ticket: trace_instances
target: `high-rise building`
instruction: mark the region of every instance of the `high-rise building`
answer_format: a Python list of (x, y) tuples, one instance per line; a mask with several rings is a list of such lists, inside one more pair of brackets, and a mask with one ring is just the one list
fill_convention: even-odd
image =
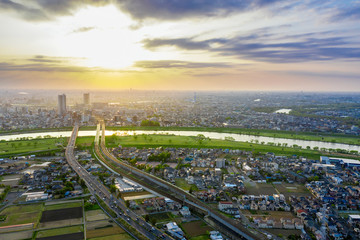
[(90, 105), (90, 94), (88, 93), (84, 93), (83, 96), (83, 101), (84, 105)]
[(58, 114), (60, 115), (64, 115), (66, 112), (66, 95), (64, 94), (60, 95), (58, 95)]

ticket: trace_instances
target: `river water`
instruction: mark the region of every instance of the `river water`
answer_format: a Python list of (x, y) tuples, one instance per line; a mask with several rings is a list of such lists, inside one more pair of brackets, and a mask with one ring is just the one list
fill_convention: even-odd
[[(305, 148), (309, 146), (312, 148), (316, 147), (330, 149), (339, 149), (360, 151), (360, 146), (347, 144), (316, 141), (299, 140), (293, 139), (278, 138), (258, 136), (242, 134), (230, 133), (205, 132), (199, 131), (145, 131), (136, 130), (132, 131), (105, 131), (106, 137), (115, 134), (121, 136), (129, 135), (152, 134), (165, 134), (183, 136), (197, 136), (198, 134), (202, 134), (206, 137), (213, 139), (225, 139), (225, 137), (232, 137), (235, 141), (248, 142), (256, 142), (260, 143), (263, 142), (266, 144), (270, 142), (277, 144), (287, 144), (288, 148), (294, 145), (302, 146), (300, 147)], [(47, 132), (27, 133), (10, 135), (6, 135), (0, 136), (0, 141), (3, 140), (7, 141), (14, 140), (22, 138), (55, 137), (70, 137), (72, 131), (62, 131), (58, 132)], [(92, 131), (79, 131), (78, 136), (95, 136), (96, 131), (94, 130)]]

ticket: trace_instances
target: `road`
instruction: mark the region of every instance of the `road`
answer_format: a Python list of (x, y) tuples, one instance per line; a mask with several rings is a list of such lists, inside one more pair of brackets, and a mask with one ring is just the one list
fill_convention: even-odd
[[(171, 192), (172, 197), (177, 199), (177, 200), (185, 202), (192, 207), (206, 213), (215, 220), (228, 228), (234, 233), (234, 239), (263, 239), (267, 237), (262, 234), (254, 233), (240, 223), (234, 220), (224, 216), (220, 213), (213, 209), (192, 195), (182, 189), (159, 178), (147, 173), (142, 171), (123, 162), (119, 160), (110, 153), (106, 147), (105, 142), (105, 125), (102, 121), (102, 132), (100, 148), (101, 146), (101, 152), (107, 159), (107, 160), (112, 162), (124, 169), (125, 171), (133, 174), (141, 178), (145, 178), (148, 183), (160, 186), (167, 190), (169, 194)], [(99, 135), (99, 127), (97, 130), (97, 135)]]
[[(78, 132), (78, 127), (79, 126), (75, 125), (67, 147), (65, 152), (66, 158), (69, 164), (75, 171), (85, 182), (88, 188), (93, 195), (97, 195), (105, 202), (107, 206), (117, 214), (117, 216), (121, 218), (134, 228), (140, 233), (147, 238), (153, 240), (160, 238), (170, 240), (174, 240), (157, 229), (154, 228), (144, 220), (126, 207), (123, 201), (118, 199), (112, 195), (109, 191), (103, 184), (98, 181), (96, 177), (88, 173), (76, 160), (74, 154), (75, 143)], [(126, 231), (136, 239), (137, 239), (132, 233), (122, 226)]]

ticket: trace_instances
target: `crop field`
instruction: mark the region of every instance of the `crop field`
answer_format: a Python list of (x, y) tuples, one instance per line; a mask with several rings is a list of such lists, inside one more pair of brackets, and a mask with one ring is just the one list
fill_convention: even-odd
[(73, 233), (61, 235), (52, 236), (39, 238), (35, 238), (38, 240), (65, 240), (63, 239), (70, 240), (79, 240), (84, 239), (84, 233), (82, 232), (76, 232), (78, 233)]
[(120, 234), (125, 233), (125, 232), (122, 228), (115, 226), (117, 227), (109, 227), (97, 229), (92, 230), (88, 230), (86, 234), (87, 236), (87, 238), (94, 238), (108, 236)]
[(45, 204), (45, 209), (43, 210), (47, 211), (60, 209), (73, 208), (78, 207), (82, 207), (82, 201), (73, 201), (69, 202), (63, 202), (56, 204)]
[(86, 216), (86, 220), (89, 221), (95, 221), (108, 219), (108, 216), (101, 210), (93, 210), (91, 211), (87, 211), (85, 214)]
[(0, 222), (0, 226), (8, 226), (20, 224), (33, 223), (37, 223), (40, 217), (43, 205), (41, 204), (28, 204), (30, 205), (25, 205), (11, 206), (4, 209), (0, 214), (1, 215), (7, 215), (7, 217), (5, 221), (4, 222)]
[(4, 240), (21, 239), (31, 239), (33, 232), (32, 230), (27, 230), (29, 231), (18, 231), (6, 233), (1, 233), (0, 236), (0, 240)]
[(83, 232), (83, 226), (81, 225), (77, 225), (79, 226), (73, 226), (61, 228), (57, 228), (38, 231), (35, 238), (41, 238), (54, 236), (61, 235), (70, 234), (74, 233)]
[(83, 216), (83, 214), (82, 207), (73, 207), (71, 208), (61, 209), (45, 211), (43, 213), (40, 221), (41, 223), (55, 221), (71, 219), (84, 217)]
[(104, 228), (116, 226), (116, 224), (112, 222), (109, 222), (109, 220), (99, 220), (97, 221), (87, 221), (86, 225), (86, 229), (88, 230), (92, 230), (102, 228)]
[(47, 222), (39, 223), (39, 228), (50, 228), (63, 227), (75, 225), (78, 225), (82, 223), (82, 218), (74, 218), (72, 219), (68, 219), (55, 221), (51, 221)]
[(195, 221), (186, 223), (182, 223), (181, 225), (185, 232), (188, 237), (194, 237), (206, 234), (208, 231), (212, 231), (213, 229), (205, 223), (203, 221), (199, 220), (200, 221)]
[(133, 238), (129, 235), (125, 233), (121, 234), (119, 234), (106, 236), (102, 237), (92, 238), (89, 240), (115, 240), (113, 239), (120, 240), (133, 240)]

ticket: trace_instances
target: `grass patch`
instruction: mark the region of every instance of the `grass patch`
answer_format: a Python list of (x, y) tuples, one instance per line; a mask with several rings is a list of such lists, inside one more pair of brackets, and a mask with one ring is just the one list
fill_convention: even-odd
[(191, 237), (190, 240), (209, 240), (210, 238), (209, 239), (209, 234), (205, 234), (203, 235), (198, 236), (194, 237)]
[(75, 207), (82, 207), (82, 202), (80, 201), (76, 202), (62, 203), (58, 204), (48, 205), (45, 206), (45, 210), (52, 210), (63, 209)]
[(203, 235), (207, 234), (208, 231), (212, 231), (213, 229), (202, 221), (200, 220), (191, 222), (183, 223), (182, 222), (181, 226), (189, 238)]
[(209, 132), (230, 133), (243, 134), (259, 136), (271, 137), (292, 139), (305, 140), (318, 141), (333, 142), (360, 145), (360, 139), (356, 136), (351, 136), (343, 134), (326, 133), (306, 132), (284, 131), (275, 130), (255, 129), (233, 128), (222, 128), (200, 127), (107, 127), (107, 130), (124, 130), (122, 131), (131, 130), (152, 130), (164, 131), (168, 130), (179, 131), (205, 131)]
[(67, 145), (66, 140), (66, 138), (47, 138), (43, 139), (35, 139), (27, 140), (5, 141), (0, 141), (0, 156), (4, 155), (5, 156), (15, 154), (29, 153), (33, 152), (44, 151), (61, 150), (62, 146), (66, 146)]
[(111, 235), (115, 235), (124, 233), (125, 231), (119, 227), (108, 227), (104, 228), (91, 230), (89, 230), (86, 232), (87, 238), (95, 238), (107, 236)]
[(0, 214), (1, 215), (7, 215), (6, 220), (0, 222), (0, 226), (7, 226), (19, 224), (34, 223), (36, 224), (39, 220), (42, 212), (43, 204), (31, 204), (29, 205), (23, 205), (11, 206), (4, 209)]
[(37, 232), (36, 237), (36, 238), (40, 238), (54, 236), (68, 234), (80, 232), (83, 232), (83, 226), (81, 225), (77, 225), (79, 226), (73, 226), (61, 228), (56, 228), (52, 229), (44, 230)]
[[(190, 136), (159, 135), (158, 135), (138, 135), (134, 136), (116, 136), (118, 137), (107, 136), (107, 147), (117, 147), (119, 144), (125, 147), (150, 148), (155, 148), (160, 146), (164, 147), (187, 148), (210, 148), (233, 149), (240, 149), (248, 151), (252, 151), (256, 154), (261, 153), (273, 152), (277, 155), (293, 156), (294, 155), (306, 157), (312, 159), (318, 159), (322, 156), (333, 156), (355, 158), (353, 159), (360, 158), (353, 155), (349, 155), (334, 153), (329, 153), (316, 150), (277, 146), (264, 145), (260, 144), (245, 142), (230, 141), (215, 139), (205, 140), (200, 143), (196, 137)], [(92, 137), (80, 137), (82, 142), (92, 143), (95, 139)]]
[(192, 185), (187, 183), (185, 179), (181, 178), (176, 178), (175, 181), (175, 185), (183, 189), (184, 190), (189, 191)]
[(154, 222), (152, 221), (158, 222), (156, 223), (169, 221), (173, 218), (172, 217), (168, 212), (162, 212), (164, 213), (159, 213), (149, 214), (149, 216), (150, 222)]

